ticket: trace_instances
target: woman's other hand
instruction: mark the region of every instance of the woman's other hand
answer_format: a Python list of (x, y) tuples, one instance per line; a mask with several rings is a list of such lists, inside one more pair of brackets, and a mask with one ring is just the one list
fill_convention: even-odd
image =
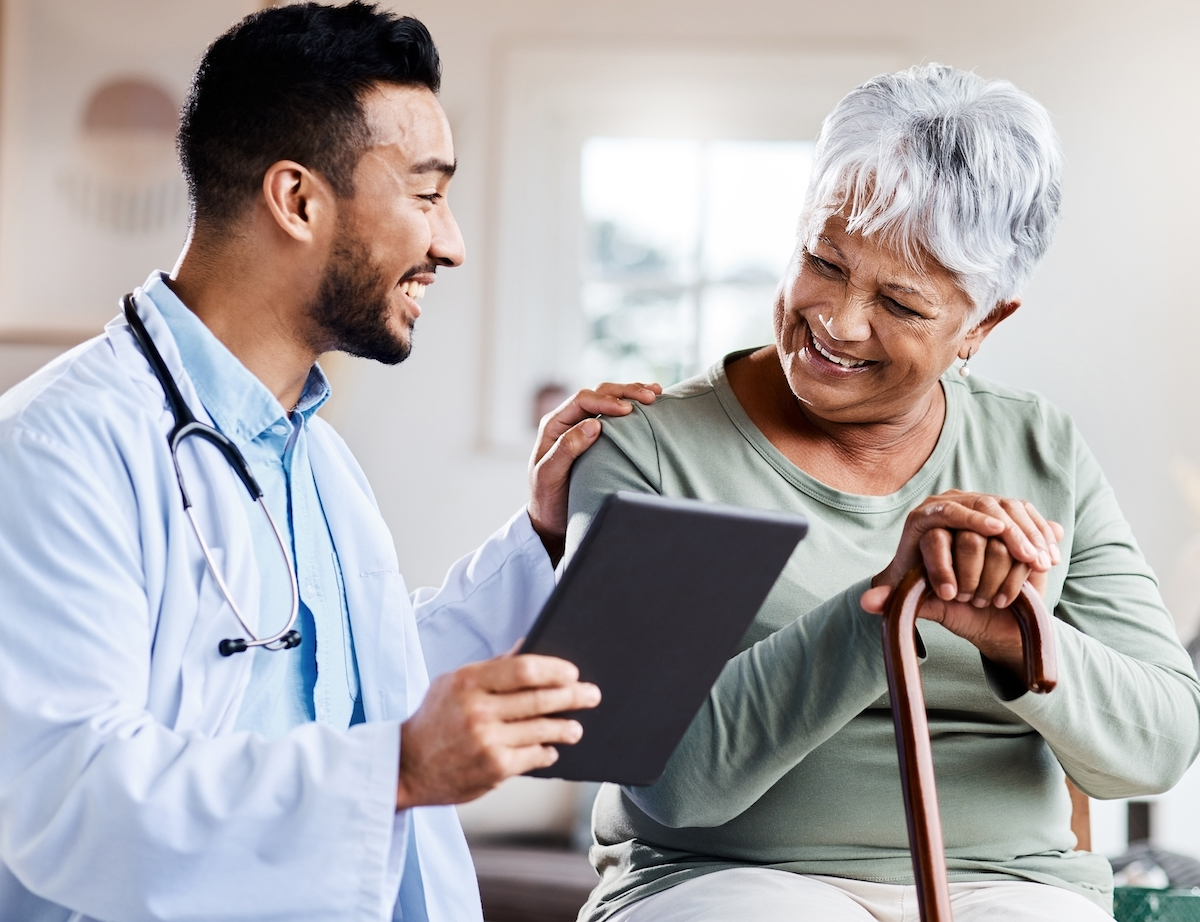
[(567, 521), (569, 474), (574, 461), (596, 441), (602, 429), (596, 416), (624, 416), (633, 411), (632, 400), (648, 406), (663, 392), (659, 384), (631, 383), (627, 384), (603, 383), (594, 390), (580, 390), (542, 418), (535, 447), (529, 463), (530, 500), (527, 514), (555, 566), (563, 555)]
[(864, 593), (860, 604), (868, 611), (881, 614), (891, 592), (906, 572), (919, 565), (925, 568), (933, 596), (922, 608), (921, 617), (940, 622), (954, 633), (970, 641), (994, 662), (1020, 670), (1023, 647), (1015, 618), (1006, 610), (1027, 580), (1044, 595), (1047, 571), (1061, 560), (1058, 544), (1064, 534), (1060, 525), (1048, 521), (1028, 502), (983, 494), (950, 491), (928, 499), (910, 513), (895, 557), (889, 566), (873, 580), (871, 589)]

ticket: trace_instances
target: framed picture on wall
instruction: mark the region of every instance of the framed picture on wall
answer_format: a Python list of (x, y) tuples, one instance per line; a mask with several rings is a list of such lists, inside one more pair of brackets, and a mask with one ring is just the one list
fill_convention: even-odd
[(173, 135), (194, 64), (208, 43), (237, 19), (260, 7), (256, 0), (105, 0), (3, 0), (3, 32), (0, 44), (0, 342), (66, 346), (96, 334), (117, 311), (120, 296), (141, 283), (153, 268), (170, 269), (184, 240), (187, 220), (186, 190), (176, 160)]

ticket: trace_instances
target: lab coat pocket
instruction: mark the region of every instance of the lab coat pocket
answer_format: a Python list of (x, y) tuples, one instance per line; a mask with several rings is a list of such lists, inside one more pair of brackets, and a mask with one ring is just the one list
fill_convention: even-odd
[[(226, 638), (244, 637), (245, 633), (209, 568), (205, 565), (199, 587), (195, 620), (182, 656), (181, 668), (181, 699), (175, 729), (180, 732), (194, 731), (210, 736), (231, 730), (250, 677), (255, 649), (227, 657), (220, 654), (217, 646)], [(233, 559), (220, 548), (212, 548), (213, 563), (222, 574), (244, 614), (253, 626), (258, 606), (249, 602), (258, 598), (257, 577), (245, 568), (228, 569), (225, 561)]]

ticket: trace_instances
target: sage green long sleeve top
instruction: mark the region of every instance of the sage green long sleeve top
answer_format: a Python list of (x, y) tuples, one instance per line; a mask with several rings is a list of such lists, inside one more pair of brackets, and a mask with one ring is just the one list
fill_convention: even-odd
[(825, 486), (793, 465), (755, 427), (731, 391), (722, 363), (624, 418), (605, 420), (602, 439), (576, 464), (571, 485), (568, 555), (573, 551), (605, 496), (620, 489), (803, 513), (811, 523), (809, 537), (801, 543), (656, 784), (644, 787), (602, 786), (595, 808), (592, 859), (602, 879), (579, 919), (598, 922), (632, 902), (703, 873), (747, 865), (883, 882), (912, 883), (898, 764), (882, 654), (880, 621), (857, 604), (870, 579), (892, 560), (907, 513), (926, 497), (953, 488), (1024, 498), (1064, 527), (1063, 562), (1049, 573), (1047, 601), (1054, 614), (1060, 685), (1050, 695), (1025, 694), (1011, 674), (983, 660), (973, 646), (930, 621), (919, 627), (927, 654), (922, 667), (951, 881), (1021, 878), (1076, 890), (1111, 912), (1111, 870), (1103, 856), (1075, 850), (1064, 773), (1093, 798), (1116, 798), (1160, 792), (1174, 785), (1200, 749), (1200, 685), (1145, 561), (1096, 462), (1067, 415), (1035, 395), (956, 375), (943, 377), (947, 416), (933, 454), (907, 484), (889, 496), (856, 496)]

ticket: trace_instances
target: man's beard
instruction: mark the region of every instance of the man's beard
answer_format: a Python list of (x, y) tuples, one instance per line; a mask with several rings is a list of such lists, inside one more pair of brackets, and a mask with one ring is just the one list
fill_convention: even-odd
[(315, 335), (320, 343), (317, 351), (338, 351), (390, 365), (404, 361), (410, 353), (414, 325), (410, 321), (407, 338), (403, 338), (391, 329), (388, 322), (392, 309), (388, 296), (392, 288), (382, 270), (366, 256), (367, 250), (357, 238), (344, 229), (339, 230), (318, 291), (307, 310), (316, 325)]

